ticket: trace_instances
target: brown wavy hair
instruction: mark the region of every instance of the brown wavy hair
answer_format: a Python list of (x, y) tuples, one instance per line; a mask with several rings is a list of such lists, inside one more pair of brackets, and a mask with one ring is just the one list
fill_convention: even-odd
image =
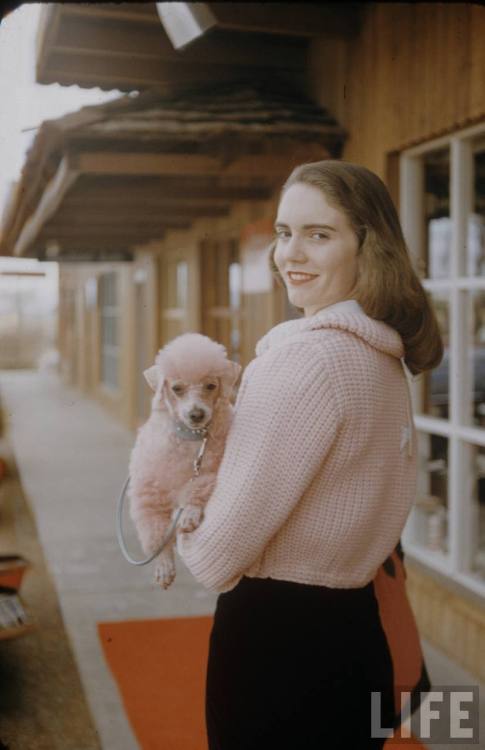
[[(366, 314), (375, 319), (384, 321), (398, 331), (403, 341), (406, 364), (413, 376), (435, 368), (442, 360), (444, 348), (438, 321), (428, 294), (413, 267), (395, 206), (385, 184), (376, 174), (363, 166), (340, 160), (331, 159), (300, 165), (294, 168), (281, 190), (281, 197), (292, 184), (301, 183), (313, 186), (321, 190), (329, 204), (345, 213), (359, 241), (356, 283), (348, 296), (357, 300)], [(274, 261), (276, 238), (270, 246), (269, 264), (278, 284), (286, 287)]]

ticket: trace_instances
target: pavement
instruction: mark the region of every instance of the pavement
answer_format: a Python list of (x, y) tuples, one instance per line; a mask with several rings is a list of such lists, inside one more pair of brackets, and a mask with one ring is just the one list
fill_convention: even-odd
[[(119, 692), (106, 664), (95, 626), (100, 621), (210, 615), (214, 612), (217, 594), (206, 590), (195, 581), (181, 559), (177, 557), (177, 579), (166, 592), (152, 582), (153, 567), (133, 567), (123, 560), (116, 538), (115, 519), (117, 499), (126, 476), (128, 461), (135, 436), (94, 401), (62, 383), (54, 372), (18, 371), (0, 371), (0, 397), (7, 423), (7, 432), (15, 457), (23, 490), (33, 512), (44, 556), (57, 593), (60, 609), (96, 732), (103, 750), (140, 750), (124, 711)], [(440, 651), (422, 638), (423, 650), (432, 682), (437, 685), (477, 685), (477, 680), (451, 661)], [(135, 534), (127, 518), (126, 535), (130, 550), (138, 550)], [(481, 686), (481, 737), (485, 738), (485, 687)], [(462, 750), (476, 750), (478, 745), (459, 744)], [(443, 750), (446, 746), (432, 745), (433, 750)]]

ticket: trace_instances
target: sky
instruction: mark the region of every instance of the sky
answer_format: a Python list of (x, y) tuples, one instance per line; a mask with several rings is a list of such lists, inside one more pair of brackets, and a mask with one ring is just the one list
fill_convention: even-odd
[(3, 212), (10, 183), (18, 178), (24, 161), (26, 152), (35, 136), (36, 130), (25, 130), (39, 125), (43, 120), (56, 118), (87, 105), (101, 103), (122, 95), (120, 91), (104, 92), (98, 88), (82, 89), (77, 86), (43, 85), (35, 83), (35, 39), (40, 13), (43, 3), (24, 4), (4, 18), (0, 25), (0, 217)]

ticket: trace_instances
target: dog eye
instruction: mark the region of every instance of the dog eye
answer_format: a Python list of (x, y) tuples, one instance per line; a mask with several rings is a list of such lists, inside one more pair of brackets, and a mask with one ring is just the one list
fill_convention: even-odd
[(183, 391), (183, 387), (180, 385), (174, 385), (173, 387), (172, 385), (172, 390), (176, 393), (180, 393)]
[(206, 385), (206, 388), (209, 390), (213, 390), (217, 387), (216, 384), (212, 383), (210, 383)]

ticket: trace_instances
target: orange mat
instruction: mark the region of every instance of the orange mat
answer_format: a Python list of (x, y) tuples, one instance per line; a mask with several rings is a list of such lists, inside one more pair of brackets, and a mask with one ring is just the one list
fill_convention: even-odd
[(98, 630), (106, 658), (120, 690), (127, 715), (142, 750), (207, 750), (204, 706), (205, 680), (210, 632), (213, 620), (212, 616), (99, 623)]
[[(126, 713), (142, 750), (207, 750), (204, 703), (206, 667), (208, 655), (209, 637), (213, 620), (212, 616), (198, 617), (98, 623), (98, 631), (107, 661), (121, 693)], [(395, 750), (426, 750), (419, 742), (395, 738), (387, 741), (386, 746)]]

